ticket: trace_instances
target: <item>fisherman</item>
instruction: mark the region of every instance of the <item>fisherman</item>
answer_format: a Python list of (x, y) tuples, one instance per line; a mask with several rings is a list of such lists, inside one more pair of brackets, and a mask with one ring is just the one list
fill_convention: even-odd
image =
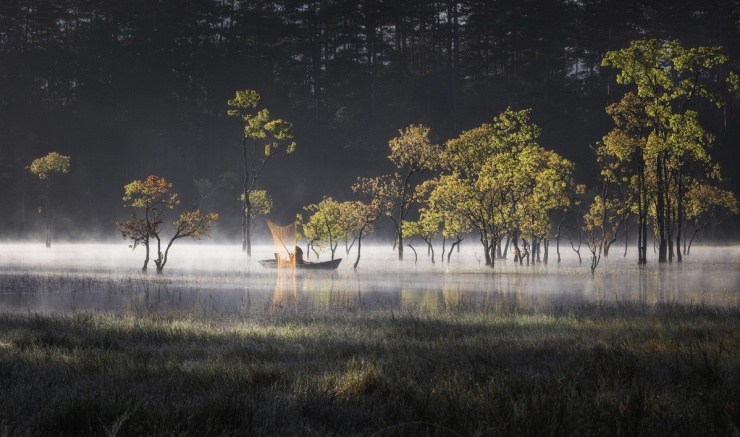
[(294, 256), (295, 264), (303, 264), (304, 262), (303, 257), (303, 253), (302, 249), (298, 246), (296, 244), (294, 252)]

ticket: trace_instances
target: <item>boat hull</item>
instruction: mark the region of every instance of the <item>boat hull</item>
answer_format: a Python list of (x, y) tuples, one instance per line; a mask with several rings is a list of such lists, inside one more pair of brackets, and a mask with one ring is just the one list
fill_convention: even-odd
[[(294, 265), (287, 263), (283, 267), (290, 268), (295, 267), (295, 269), (302, 270), (336, 270), (342, 259), (342, 258), (321, 262), (306, 262)], [(270, 269), (275, 269), (279, 267), (278, 261), (274, 259), (269, 259), (267, 260), (260, 260), (258, 261), (262, 267)]]

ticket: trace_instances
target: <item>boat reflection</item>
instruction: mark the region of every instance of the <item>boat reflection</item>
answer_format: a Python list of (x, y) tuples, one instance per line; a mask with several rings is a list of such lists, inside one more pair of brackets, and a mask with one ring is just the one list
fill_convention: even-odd
[(275, 280), (275, 285), (271, 303), (268, 309), (268, 313), (272, 314), (281, 313), (297, 313), (298, 309), (297, 294), (297, 283), (296, 270), (292, 268), (279, 268)]

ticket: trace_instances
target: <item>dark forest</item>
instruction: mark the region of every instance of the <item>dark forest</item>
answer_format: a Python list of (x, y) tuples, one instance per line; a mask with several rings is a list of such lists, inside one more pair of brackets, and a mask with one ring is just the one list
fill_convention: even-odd
[[(532, 120), (542, 128), (541, 143), (575, 163), (577, 181), (590, 186), (598, 168), (591, 148), (613, 125), (604, 107), (620, 100), (629, 87), (617, 85), (614, 70), (600, 66), (605, 54), (639, 39), (679, 40), (684, 46), (722, 46), (731, 60), (725, 67), (740, 72), (740, 4), (735, 0), (678, 1), (562, 0), (439, 1), (338, 0), (318, 1), (207, 0), (3, 0), (0, 11), (0, 237), (24, 238), (41, 232), (39, 183), (26, 169), (33, 159), (53, 151), (72, 157), (70, 174), (59, 179), (55, 201), (57, 232), (75, 238), (95, 237), (109, 239), (118, 237), (114, 220), (125, 216), (122, 200), (124, 184), (154, 173), (171, 180), (185, 202), (198, 203), (221, 216), (216, 235), (239, 240), (239, 189), (224, 187), (205, 199), (194, 181), (206, 178), (216, 182), (225, 171), (240, 172), (240, 127), (226, 112), (236, 90), (253, 89), (261, 95), (261, 104), (275, 116), (294, 123), (296, 152), (271, 163), (259, 183), (272, 194), (275, 206), (271, 216), (278, 221), (292, 219), (303, 207), (330, 195), (341, 200), (352, 196), (351, 185), (357, 178), (389, 171), (388, 141), (411, 122), (428, 125), (439, 144), (487, 121), (507, 108), (532, 110)], [(712, 153), (727, 178), (727, 188), (740, 193), (738, 145), (740, 138), (740, 99), (728, 93), (725, 107), (706, 105), (699, 110), (704, 128), (716, 136)], [(738, 238), (737, 217), (713, 228), (715, 238)]]

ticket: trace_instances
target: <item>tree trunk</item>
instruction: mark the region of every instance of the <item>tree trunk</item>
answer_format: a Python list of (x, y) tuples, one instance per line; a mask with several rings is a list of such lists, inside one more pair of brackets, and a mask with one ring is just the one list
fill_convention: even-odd
[(451, 246), (447, 256), (447, 262), (449, 265), (450, 261), (450, 260), (453, 250), (457, 245), (458, 248), (461, 241), (462, 240), (456, 240)]
[(560, 263), (561, 261), (561, 255), (559, 249), (559, 240), (560, 242), (562, 224), (563, 224), (569, 212), (570, 211), (566, 211), (558, 225), (557, 230), (556, 240), (556, 244), (557, 262)]
[(641, 265), (646, 264), (647, 240), (647, 196), (645, 184), (645, 176), (644, 172), (645, 168), (644, 158), (640, 155), (638, 159), (638, 264)]
[(667, 263), (666, 227), (665, 204), (665, 194), (664, 165), (662, 156), (659, 156), (656, 160), (656, 172), (658, 181), (657, 198), (657, 203), (656, 207), (659, 245), (659, 263)]
[(519, 248), (517, 240), (518, 236), (513, 236), (511, 239), (511, 244), (513, 244), (514, 248), (514, 260), (512, 261), (516, 262), (519, 261), (521, 266), (521, 260), (522, 254)]
[(247, 140), (245, 137), (243, 140), (243, 158), (244, 172), (243, 189), (242, 193), (243, 197), (242, 202), (242, 236), (243, 240), (242, 245), (242, 251), (247, 252), (247, 256), (251, 256), (251, 248), (248, 241), (248, 211), (249, 199), (248, 184), (249, 180), (248, 163)]
[(353, 266), (353, 269), (357, 269), (360, 260), (361, 252), (361, 245), (363, 230), (360, 230), (358, 237), (357, 243), (358, 243), (357, 257), (355, 262)]
[(404, 179), (403, 184), (401, 197), (401, 201), (399, 207), (399, 211), (398, 220), (396, 224), (397, 230), (396, 228), (398, 239), (398, 257), (399, 261), (403, 261), (403, 222), (405, 218), (406, 212), (408, 208), (407, 203), (407, 194), (409, 186), (409, 182), (411, 177), (414, 172), (410, 170)]
[(628, 249), (628, 235), (629, 219), (628, 219), (626, 220), (625, 221), (625, 246), (624, 251), (623, 258), (626, 258)]
[(148, 264), (150, 257), (150, 249), (148, 236), (145, 240), (144, 244), (145, 248), (145, 258), (144, 263), (142, 268), (142, 272), (146, 272), (148, 268)]
[(46, 239), (45, 244), (47, 248), (51, 248), (51, 221), (52, 215), (51, 215), (50, 186), (50, 182), (47, 181), (45, 189), (45, 204), (46, 226)]
[(416, 264), (418, 261), (418, 257), (417, 253), (415, 249), (410, 242), (409, 244), (408, 242), (408, 247), (410, 247), (414, 254), (415, 258), (414, 263)]
[(543, 262), (546, 266), (548, 262), (549, 242), (549, 238), (545, 238), (543, 242), (544, 248)]
[(683, 201), (682, 197), (683, 195), (683, 189), (682, 178), (679, 170), (677, 185), (678, 185), (677, 208), (676, 238), (676, 248), (677, 262), (682, 262), (681, 245), (681, 234), (683, 226), (682, 225), (684, 220)]
[(490, 261), (491, 259), (490, 266), (492, 270), (495, 266), (495, 251), (496, 243), (495, 241), (491, 241), (488, 245), (490, 254), (489, 255)]
[(487, 234), (485, 231), (481, 230), (480, 233), (480, 241), (484, 248), (484, 254), (486, 265), (492, 265), (492, 263), (489, 245)]
[(665, 219), (666, 221), (666, 236), (667, 248), (668, 262), (672, 264), (673, 258), (673, 231), (675, 220), (674, 221), (676, 214), (673, 205), (670, 186), (671, 184), (671, 180), (668, 176), (668, 169), (664, 169), (666, 176), (664, 180), (666, 193), (665, 195), (666, 213)]
[(245, 230), (246, 230), (244, 243), (246, 246), (247, 257), (251, 257), (251, 229), (252, 225), (251, 210), (251, 202), (247, 201), (245, 207)]

